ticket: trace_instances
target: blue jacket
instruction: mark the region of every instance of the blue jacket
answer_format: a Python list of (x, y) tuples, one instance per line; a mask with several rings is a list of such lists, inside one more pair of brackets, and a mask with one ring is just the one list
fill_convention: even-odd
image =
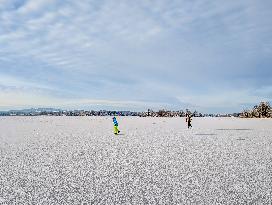
[(118, 126), (118, 123), (116, 118), (114, 116), (113, 120), (114, 126)]

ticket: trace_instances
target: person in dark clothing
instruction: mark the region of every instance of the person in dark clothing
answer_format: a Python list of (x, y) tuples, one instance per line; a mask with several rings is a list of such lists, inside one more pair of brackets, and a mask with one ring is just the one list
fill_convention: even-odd
[(192, 119), (191, 115), (188, 115), (186, 119), (186, 121), (188, 124), (188, 129), (191, 128), (192, 128), (192, 123), (191, 125)]

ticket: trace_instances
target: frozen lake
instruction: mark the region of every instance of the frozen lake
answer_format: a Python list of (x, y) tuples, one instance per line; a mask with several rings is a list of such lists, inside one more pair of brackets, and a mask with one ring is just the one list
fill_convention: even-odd
[(111, 117), (0, 117), (0, 204), (272, 204), (272, 119), (202, 118), (192, 118), (193, 129), (187, 130), (184, 118), (157, 118), (117, 117), (122, 135), (114, 136), (113, 127)]

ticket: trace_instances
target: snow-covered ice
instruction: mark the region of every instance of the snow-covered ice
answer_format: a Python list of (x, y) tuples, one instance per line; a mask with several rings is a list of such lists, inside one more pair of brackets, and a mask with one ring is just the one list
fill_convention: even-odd
[(193, 118), (193, 129), (187, 130), (184, 118), (156, 118), (118, 117), (121, 135), (114, 136), (111, 117), (0, 117), (0, 204), (271, 204), (272, 182), (272, 119), (203, 118)]

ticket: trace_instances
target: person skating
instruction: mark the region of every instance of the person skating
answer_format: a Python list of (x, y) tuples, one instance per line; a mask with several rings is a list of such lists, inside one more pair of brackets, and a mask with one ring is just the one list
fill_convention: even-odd
[(118, 128), (118, 123), (116, 117), (115, 116), (111, 119), (113, 119), (114, 129), (114, 134), (116, 135), (121, 132), (120, 131)]
[(191, 125), (192, 119), (191, 115), (188, 114), (187, 119), (186, 117), (186, 121), (188, 124), (188, 129), (191, 128), (192, 128), (192, 123)]

